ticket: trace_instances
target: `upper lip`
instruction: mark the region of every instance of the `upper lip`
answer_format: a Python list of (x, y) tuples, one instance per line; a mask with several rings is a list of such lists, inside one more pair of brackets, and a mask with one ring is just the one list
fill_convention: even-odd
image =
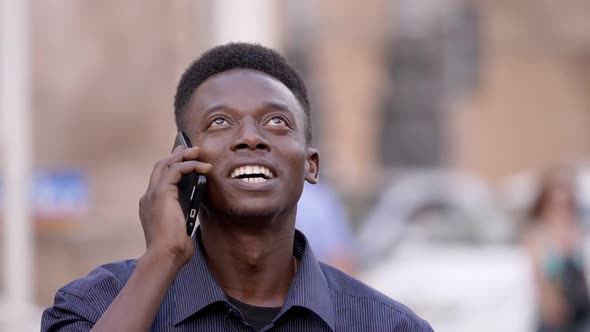
[(228, 178), (231, 178), (233, 173), (235, 169), (244, 166), (261, 166), (266, 168), (270, 170), (272, 177), (277, 177), (278, 175), (275, 167), (269, 163), (265, 161), (257, 160), (247, 160), (249, 161), (245, 161), (237, 163), (231, 167), (230, 168), (228, 174)]

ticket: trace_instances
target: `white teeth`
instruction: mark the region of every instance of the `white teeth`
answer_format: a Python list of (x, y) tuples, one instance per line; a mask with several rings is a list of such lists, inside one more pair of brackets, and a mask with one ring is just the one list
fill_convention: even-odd
[(261, 178), (242, 178), (239, 180), (249, 183), (262, 183), (267, 181), (267, 179)]
[[(258, 174), (262, 174), (266, 176), (267, 178), (271, 178), (274, 177), (271, 171), (267, 168), (263, 166), (253, 165), (248, 165), (246, 166), (240, 166), (233, 170), (230, 176), (232, 178), (236, 178), (242, 175)], [(259, 182), (263, 182), (267, 180), (268, 179), (258, 178), (264, 181)]]

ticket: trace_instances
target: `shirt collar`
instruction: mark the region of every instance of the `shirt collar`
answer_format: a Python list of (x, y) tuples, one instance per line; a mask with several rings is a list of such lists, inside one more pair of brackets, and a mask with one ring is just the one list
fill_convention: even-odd
[[(277, 316), (279, 318), (292, 307), (302, 307), (311, 311), (323, 319), (333, 331), (335, 327), (335, 316), (327, 280), (304, 235), (296, 229), (295, 233), (293, 253), (299, 261), (297, 272), (289, 290), (285, 304)], [(221, 302), (228, 302), (227, 298), (211, 274), (205, 260), (200, 243), (200, 229), (198, 229), (195, 238), (195, 253), (191, 260), (181, 269), (171, 288), (172, 296), (177, 302), (177, 309), (174, 315), (174, 324), (176, 325), (213, 304)]]
[(302, 307), (312, 311), (326, 322), (333, 332), (335, 328), (335, 319), (334, 308), (331, 301), (330, 290), (326, 278), (305, 237), (302, 232), (296, 229), (294, 241), (294, 255), (299, 261), (297, 272), (293, 281), (283, 308), (277, 317), (279, 317), (292, 307)]
[(176, 303), (176, 308), (174, 320), (174, 324), (176, 325), (211, 305), (220, 302), (226, 302), (227, 298), (219, 286), (210, 272), (201, 248), (200, 241), (201, 232), (199, 227), (196, 232), (195, 237), (195, 251), (193, 256), (189, 262), (181, 269), (172, 285), (170, 290), (172, 297)]

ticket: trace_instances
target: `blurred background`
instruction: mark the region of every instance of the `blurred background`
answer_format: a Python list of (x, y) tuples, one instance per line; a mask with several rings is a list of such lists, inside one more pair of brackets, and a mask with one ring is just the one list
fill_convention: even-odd
[[(80, 1), (68, 0), (34, 1), (2, 0), (2, 128), (0, 198), (3, 202), (0, 289), (0, 325), (22, 316), (37, 331), (42, 308), (49, 306), (57, 289), (101, 264), (142, 255), (144, 242), (137, 212), (139, 198), (145, 190), (154, 162), (170, 152), (174, 137), (173, 99), (178, 79), (188, 64), (207, 48), (230, 41), (255, 41), (279, 50), (304, 76), (312, 96), (314, 143), (322, 154), (321, 187), (305, 188), (298, 221), (321, 257), (413, 309), (438, 331), (533, 331), (538, 323), (538, 297), (534, 264), (526, 244), (527, 216), (540, 187), (539, 174), (556, 164), (568, 168), (576, 201), (575, 217), (580, 250), (585, 253), (590, 200), (590, 1), (515, 0), (511, 1), (471, 0), (310, 0)], [(36, 189), (26, 194), (29, 184)]]

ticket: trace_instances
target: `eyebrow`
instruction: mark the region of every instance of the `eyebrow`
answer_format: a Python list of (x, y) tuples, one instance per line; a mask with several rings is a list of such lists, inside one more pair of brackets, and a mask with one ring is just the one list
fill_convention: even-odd
[(272, 108), (281, 111), (293, 113), (295, 112), (289, 108), (286, 104), (274, 102), (268, 102), (264, 103), (264, 105), (265, 108)]
[(217, 104), (219, 105), (215, 105), (205, 110), (204, 114), (204, 118), (208, 117), (210, 114), (216, 112), (220, 110), (227, 109), (228, 107), (227, 105), (223, 104)]
[[(285, 104), (276, 102), (265, 102), (261, 108), (265, 109), (266, 108), (274, 109), (280, 111), (290, 113), (295, 113), (294, 111)], [(209, 107), (204, 113), (204, 117), (206, 117), (215, 112), (226, 109), (230, 109), (232, 108), (225, 104), (220, 104)]]

